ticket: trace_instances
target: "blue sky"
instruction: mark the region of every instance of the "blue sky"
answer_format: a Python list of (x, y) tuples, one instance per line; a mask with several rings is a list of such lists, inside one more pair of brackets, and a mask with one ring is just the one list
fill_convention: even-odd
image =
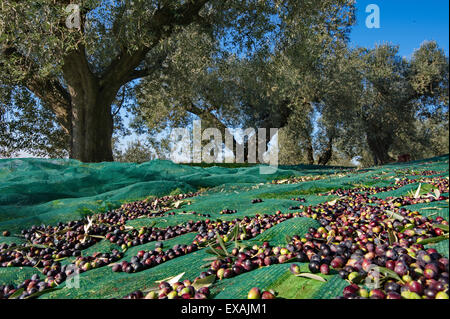
[[(418, 48), (424, 40), (436, 40), (440, 47), (444, 49), (447, 55), (449, 54), (449, 0), (357, 0), (357, 25), (353, 27), (351, 35), (351, 41), (352, 45), (368, 47), (373, 48), (376, 43), (390, 42), (400, 46), (399, 54), (406, 57), (410, 57), (414, 49)], [(371, 14), (364, 11), (369, 4), (376, 4), (380, 10), (380, 28), (367, 28), (365, 24), (366, 17)]]

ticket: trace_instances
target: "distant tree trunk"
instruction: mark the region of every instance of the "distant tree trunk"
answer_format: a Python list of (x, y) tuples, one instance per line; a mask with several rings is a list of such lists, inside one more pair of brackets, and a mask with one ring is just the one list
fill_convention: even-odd
[(366, 134), (366, 140), (370, 151), (373, 157), (374, 161), (374, 165), (384, 165), (395, 160), (389, 156), (388, 152), (393, 142), (393, 133), (391, 129), (382, 123), (378, 123), (372, 119), (364, 118), (364, 123)]
[(309, 165), (314, 165), (314, 157), (313, 152), (314, 154), (312, 143), (311, 137), (308, 137), (306, 140), (306, 147), (307, 157), (307, 161)]
[(328, 142), (327, 147), (323, 153), (319, 158), (318, 163), (320, 165), (326, 165), (330, 160), (332, 156), (332, 147), (333, 139), (334, 138), (330, 137)]
[(368, 145), (374, 159), (374, 164), (377, 165), (383, 165), (388, 163), (394, 161), (394, 159), (390, 157), (388, 153), (390, 145), (391, 145), (391, 138), (388, 137), (382, 138), (377, 137), (368, 135), (367, 139)]

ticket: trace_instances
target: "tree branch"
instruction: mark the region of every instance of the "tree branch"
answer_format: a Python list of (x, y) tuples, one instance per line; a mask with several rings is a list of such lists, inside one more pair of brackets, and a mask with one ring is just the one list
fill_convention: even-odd
[(197, 0), (186, 2), (183, 6), (173, 11), (169, 6), (165, 6), (157, 10), (147, 26), (148, 30), (154, 33), (155, 37), (152, 44), (139, 48), (133, 52), (129, 52), (128, 48), (124, 47), (118, 55), (110, 64), (101, 77), (100, 85), (103, 87), (112, 87), (117, 88), (127, 83), (131, 80), (139, 78), (147, 75), (147, 71), (135, 71), (139, 65), (144, 60), (146, 55), (163, 39), (167, 38), (173, 33), (176, 26), (187, 26), (195, 21), (199, 21), (199, 17), (198, 13), (209, 0)]
[(123, 89), (122, 98), (120, 103), (116, 111), (116, 112), (113, 113), (112, 117), (114, 118), (119, 112), (123, 105), (125, 98), (126, 89), (124, 86)]
[[(202, 119), (207, 120), (214, 123), (217, 127), (220, 130), (224, 132), (227, 128), (219, 119), (207, 110), (203, 110), (197, 106), (191, 101), (187, 106), (186, 109), (189, 112), (196, 115)], [(233, 142), (236, 146), (241, 145), (235, 138), (233, 135)]]
[(37, 74), (39, 69), (35, 62), (17, 50), (15, 47), (7, 45), (0, 54), (7, 58), (15, 59), (17, 65), (23, 70), (25, 77), (17, 82), (18, 85), (22, 85), (26, 87), (38, 97), (44, 105), (55, 113), (57, 121), (62, 127), (67, 134), (70, 134), (71, 127), (70, 120), (70, 105), (71, 99), (69, 94), (57, 79), (53, 78), (42, 78)]
[(153, 65), (143, 69), (135, 70), (132, 71), (126, 80), (126, 84), (127, 83), (136, 79), (137, 79), (148, 76), (152, 74), (161, 68), (167, 56), (167, 53), (162, 55), (157, 59)]

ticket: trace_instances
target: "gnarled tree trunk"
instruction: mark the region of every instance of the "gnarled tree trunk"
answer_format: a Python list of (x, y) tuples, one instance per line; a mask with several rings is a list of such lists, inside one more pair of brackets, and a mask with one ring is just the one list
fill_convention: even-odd
[(334, 138), (330, 137), (328, 142), (327, 147), (324, 152), (323, 152), (319, 158), (318, 163), (320, 165), (326, 165), (331, 159), (333, 153), (332, 148), (333, 139)]
[(388, 154), (389, 148), (391, 144), (391, 138), (387, 137), (383, 138), (368, 135), (367, 140), (368, 145), (374, 159), (374, 164), (377, 165), (383, 165), (388, 163), (394, 161)]
[[(13, 61), (16, 66), (27, 76), (20, 80), (14, 85), (23, 85), (33, 92), (41, 101), (44, 106), (55, 113), (55, 119), (62, 128), (67, 136), (68, 143), (69, 157), (85, 162), (113, 161), (112, 150), (113, 116), (111, 112), (111, 106), (120, 88), (131, 81), (148, 76), (160, 69), (167, 53), (162, 53), (159, 57), (155, 58), (152, 65), (145, 63), (147, 54), (163, 40), (180, 31), (182, 27), (186, 27), (194, 23), (198, 23), (204, 27), (210, 27), (210, 22), (202, 18), (199, 13), (209, 0), (193, 0), (176, 7), (169, 4), (159, 7), (154, 13), (152, 18), (145, 25), (146, 33), (154, 35), (150, 43), (144, 43), (132, 48), (125, 45), (125, 41), (118, 41), (117, 54), (112, 57), (108, 66), (94, 74), (90, 68), (87, 55), (89, 50), (85, 49), (86, 38), (84, 28), (87, 14), (97, 6), (83, 6), (80, 11), (80, 28), (72, 35), (78, 40), (74, 46), (72, 42), (60, 55), (54, 64), (62, 65), (62, 74), (57, 76), (51, 75), (44, 77), (39, 72), (41, 66), (38, 60), (24, 52), (28, 51), (10, 42), (0, 44), (0, 55)], [(115, 27), (122, 22), (120, 12), (112, 24), (112, 35), (121, 38)], [(61, 20), (58, 31), (66, 37), (66, 20), (64, 16)], [(5, 29), (14, 36), (17, 28)]]
[(113, 161), (112, 148), (113, 118), (110, 111), (111, 105), (101, 100), (101, 95), (95, 94), (91, 95), (87, 94), (82, 100), (87, 102), (78, 101), (72, 102), (72, 120), (73, 124), (72, 143), (72, 157), (84, 162), (94, 162)]
[(312, 144), (312, 141), (309, 135), (306, 140), (306, 147), (307, 159), (307, 163), (310, 165), (314, 165), (314, 152)]
[(71, 118), (72, 128), (70, 157), (85, 162), (100, 162), (113, 160), (112, 147), (113, 119), (111, 113), (111, 105), (119, 89), (118, 85), (106, 88), (101, 86), (99, 80), (90, 70), (84, 55), (83, 51), (75, 51), (66, 58), (63, 70), (71, 100)]

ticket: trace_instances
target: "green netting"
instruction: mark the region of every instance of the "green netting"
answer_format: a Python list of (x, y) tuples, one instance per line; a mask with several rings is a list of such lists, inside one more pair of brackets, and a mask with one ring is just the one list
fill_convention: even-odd
[[(0, 243), (22, 243), (23, 239), (16, 235), (23, 229), (35, 224), (54, 224), (84, 217), (87, 210), (100, 211), (109, 205), (115, 206), (143, 198), (204, 190), (201, 196), (190, 198), (191, 204), (173, 210), (176, 215), (128, 221), (127, 225), (137, 228), (154, 224), (158, 228), (193, 220), (198, 220), (207, 218), (182, 212), (195, 212), (211, 215), (210, 219), (230, 220), (258, 214), (272, 214), (279, 210), (288, 213), (291, 206), (312, 205), (331, 200), (337, 196), (318, 196), (333, 189), (361, 186), (390, 186), (396, 177), (420, 178), (417, 172), (431, 170), (439, 172), (439, 176), (448, 176), (448, 155), (427, 160), (398, 164), (355, 171), (348, 168), (300, 165), (280, 167), (274, 175), (260, 175), (258, 166), (228, 168), (213, 166), (205, 168), (187, 165), (177, 165), (167, 161), (154, 161), (142, 164), (111, 163), (85, 164), (71, 160), (49, 160), (27, 159), (0, 160), (0, 231), (8, 230), (13, 234), (9, 237), (0, 237)], [(193, 279), (205, 270), (202, 266), (211, 255), (202, 250), (172, 260), (150, 269), (135, 274), (115, 273), (108, 266), (92, 270), (81, 274), (79, 289), (69, 288), (62, 284), (62, 289), (42, 296), (41, 298), (120, 298), (137, 289), (145, 289), (153, 285), (154, 281), (185, 272), (185, 278)], [(264, 289), (274, 289), (284, 298), (333, 298), (341, 293), (346, 283), (333, 273), (326, 277), (326, 283), (305, 278), (294, 277), (289, 272), (289, 263), (265, 267), (228, 279), (217, 282), (212, 288), (215, 298), (245, 298), (249, 289), (254, 286)], [(250, 245), (268, 240), (272, 245), (284, 245), (287, 235), (303, 235), (309, 227), (318, 227), (318, 222), (307, 218), (295, 218), (286, 221), (245, 242)], [(0, 268), (0, 284), (18, 283), (40, 271), (31, 268)], [(441, 216), (448, 220), (449, 213), (448, 204), (440, 202), (409, 206), (425, 215)], [(104, 240), (82, 252), (84, 256), (96, 252), (107, 252), (118, 246)], [(281, 180), (292, 176), (321, 178), (296, 184), (270, 184), (273, 179)], [(191, 233), (164, 242), (165, 247), (191, 243), (196, 234)], [(128, 249), (122, 260), (129, 260), (140, 250), (154, 249), (154, 242)], [(376, 197), (399, 196), (417, 188), (417, 184), (412, 184), (391, 192), (381, 193)], [(448, 256), (448, 240), (431, 246)], [(220, 215), (222, 209), (236, 209), (237, 213), (229, 215)], [(307, 203), (291, 201), (292, 197), (304, 197)], [(251, 204), (253, 198), (261, 198), (264, 202)], [(66, 259), (62, 263), (68, 263), (73, 259)]]
[[(195, 278), (201, 272), (205, 270), (200, 267), (207, 262), (202, 260), (211, 256), (204, 251), (200, 251), (188, 255), (179, 257), (173, 260), (157, 266), (140, 273), (134, 274), (113, 273), (109, 267), (104, 267), (100, 269), (96, 269), (82, 274), (80, 281), (80, 289), (66, 289), (48, 294), (44, 298), (62, 298), (66, 297), (75, 298), (81, 297), (86, 298), (119, 298), (134, 290), (141, 288), (145, 289), (151, 286), (156, 280), (176, 275), (182, 272), (186, 272), (185, 278)], [(280, 244), (285, 244), (285, 235), (304, 234), (308, 228), (319, 225), (315, 220), (304, 218), (295, 218), (277, 225), (251, 240), (242, 242), (247, 245), (251, 245), (268, 240), (275, 245)], [(164, 247), (171, 247), (176, 244), (190, 244), (196, 235), (191, 233), (164, 242)], [(139, 250), (150, 250), (155, 248), (155, 242), (133, 247), (127, 250), (122, 260), (130, 260), (132, 256), (135, 256)], [(106, 242), (101, 242), (87, 249), (88, 253), (99, 251), (105, 251)], [(123, 278), (130, 278), (134, 283), (129, 282), (122, 284)], [(96, 289), (90, 290), (94, 285)], [(109, 280), (105, 281), (106, 276)]]
[[(265, 289), (272, 289), (277, 292), (279, 297), (283, 298), (292, 299), (315, 299), (322, 287), (328, 285), (330, 280), (336, 276), (336, 273), (333, 269), (329, 275), (318, 275), (328, 281), (325, 283), (317, 280), (313, 280), (306, 278), (293, 276), (287, 268), (284, 274), (273, 284)], [(299, 264), (300, 268), (302, 272), (309, 272), (307, 264)], [(335, 292), (340, 290), (332, 290)]]
[(10, 284), (17, 285), (23, 282), (24, 280), (29, 279), (35, 274), (41, 275), (40, 271), (38, 269), (30, 267), (24, 267), (19, 270), (16, 268), (10, 267), (12, 268), (4, 268), (0, 267), (0, 285), (5, 285)]
[(175, 164), (169, 161), (153, 161), (141, 164), (117, 163), (86, 164), (74, 160), (2, 159), (0, 163), (0, 230), (7, 229), (13, 232), (32, 225), (44, 223), (49, 224), (81, 218), (86, 209), (94, 210), (108, 203), (116, 207), (124, 202), (142, 199), (146, 197), (167, 195), (173, 192), (182, 193), (192, 192), (199, 189), (232, 184), (237, 187), (244, 185), (249, 187), (286, 176), (301, 175), (328, 175), (347, 170), (336, 168), (317, 168), (313, 166), (302, 166), (278, 169), (275, 174), (261, 175), (258, 167), (236, 168), (211, 167), (207, 168)]
[(280, 245), (279, 246), (287, 244), (286, 240), (286, 236), (291, 236), (295, 235), (302, 236), (308, 232), (308, 227), (320, 227), (320, 223), (315, 220), (308, 218), (293, 218), (277, 225), (267, 230), (253, 239), (246, 242), (252, 244), (260, 244), (266, 241), (270, 242), (274, 246)]
[[(245, 273), (237, 277), (222, 280), (214, 286), (212, 293), (215, 294), (215, 298), (222, 299), (246, 298), (248, 292), (251, 288), (256, 286), (262, 289), (267, 290), (271, 289), (278, 293), (278, 297), (292, 299), (310, 299), (315, 297), (319, 292), (323, 286), (329, 284), (328, 280), (332, 279), (336, 276), (334, 271), (329, 275), (319, 275), (328, 281), (326, 283), (316, 280), (300, 277), (293, 276), (289, 270), (291, 263), (286, 263), (263, 267), (251, 272)], [(308, 265), (304, 263), (298, 263), (302, 272), (308, 272)], [(336, 296), (336, 291), (335, 289), (332, 297)]]
[[(200, 266), (206, 263), (201, 260), (211, 256), (204, 251), (206, 250), (202, 250), (183, 256), (182, 256), (141, 272), (129, 274), (125, 273), (115, 273), (107, 266), (86, 272), (80, 275), (80, 288), (68, 288), (63, 284), (63, 289), (44, 295), (41, 298), (120, 298), (129, 293), (139, 289), (144, 290), (153, 286), (155, 281), (185, 272), (185, 278), (195, 278), (203, 270)], [(165, 246), (170, 247), (176, 244), (186, 244), (190, 243), (195, 235), (191, 234), (187, 234), (165, 242)], [(140, 250), (146, 250), (154, 248), (155, 242), (128, 249), (123, 260), (129, 260)]]
[(347, 281), (341, 279), (338, 275), (335, 275), (330, 278), (327, 282), (320, 286), (320, 289), (316, 290), (312, 298), (317, 299), (333, 299), (337, 297), (336, 292), (342, 292), (344, 288), (348, 285)]
[(426, 245), (427, 248), (434, 248), (440, 253), (448, 258), (449, 256), (449, 241), (442, 241), (438, 243), (430, 244)]
[(261, 289), (266, 289), (276, 281), (288, 271), (289, 271), (289, 264), (279, 264), (266, 267), (264, 267), (245, 273), (233, 278), (223, 280), (218, 282), (211, 291), (217, 299), (243, 299), (247, 298), (248, 291), (253, 287), (258, 287)]
[(434, 202), (432, 203), (424, 203), (413, 205), (408, 206), (408, 209), (415, 211), (419, 211), (421, 215), (427, 216), (434, 217), (440, 216), (446, 219), (448, 219), (449, 215), (449, 208), (448, 203), (442, 202)]
[(14, 236), (7, 236), (9, 237), (0, 236), (0, 243), (4, 243), (9, 244), (13, 243), (20, 244), (25, 242), (26, 241), (22, 238)]

